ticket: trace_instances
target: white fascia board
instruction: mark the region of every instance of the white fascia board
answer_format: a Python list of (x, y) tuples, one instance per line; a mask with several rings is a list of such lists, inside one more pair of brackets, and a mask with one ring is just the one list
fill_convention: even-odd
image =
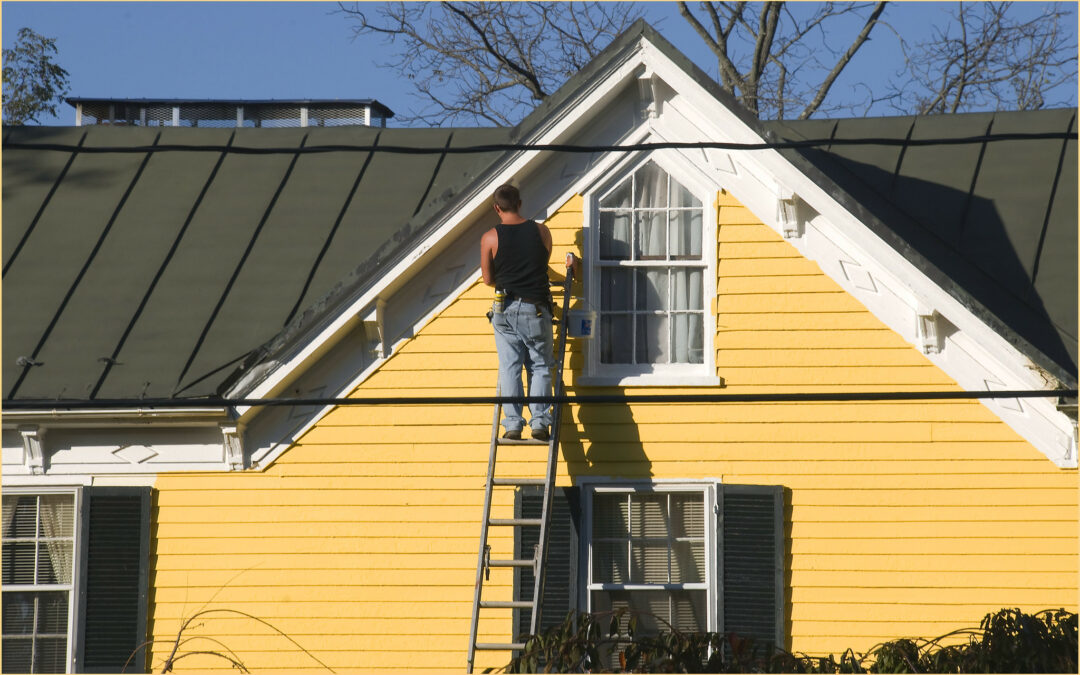
[[(531, 167), (545, 161), (551, 153), (532, 151), (519, 151), (484, 182), (471, 185), (468, 195), (455, 210), (447, 214), (426, 238), (414, 246), (403, 259), (380, 275), (380, 279), (347, 304), (346, 308), (317, 334), (284, 360), (271, 366), (271, 373), (247, 394), (248, 399), (273, 396), (298, 372), (303, 369), (324, 350), (342, 336), (363, 309), (375, 301), (387, 290), (400, 283), (399, 278), (422, 271), (425, 258), (460, 228), (469, 226), (464, 217), (485, 207), (494, 188)], [(628, 50), (627, 56), (607, 74), (599, 77), (579, 99), (565, 106), (544, 125), (527, 138), (520, 140), (524, 144), (555, 144), (571, 134), (587, 117), (581, 113), (596, 109), (602, 101), (618, 90), (627, 79), (634, 77), (641, 66), (641, 58), (633, 58), (647, 42), (641, 41), (636, 49)], [(237, 413), (241, 421), (246, 421), (258, 411), (251, 406), (237, 406)]]
[[(818, 213), (807, 222), (806, 235), (787, 239), (803, 256), (818, 263), (828, 276), (863, 303), (874, 315), (916, 347), (921, 343), (916, 328), (919, 315), (933, 310), (958, 329), (947, 336), (940, 352), (925, 356), (968, 391), (1011, 389), (1061, 389), (1061, 385), (879, 236), (824, 189), (788, 161), (778, 150), (741, 152), (733, 158), (732, 171), (719, 176), (720, 183), (730, 191), (765, 224), (785, 236), (775, 208), (778, 193), (796, 195)], [(678, 93), (676, 99), (664, 106), (676, 115), (663, 114), (659, 123), (669, 137), (689, 140), (708, 139), (760, 144), (762, 138), (658, 50), (645, 49), (647, 64)], [(1071, 420), (1057, 409), (1054, 398), (982, 400), (982, 404), (1061, 468), (1077, 468), (1076, 436)]]
[(189, 426), (215, 426), (228, 417), (228, 411), (223, 408), (138, 408), (129, 410), (103, 409), (70, 410), (54, 409), (4, 411), (2, 423), (3, 428), (14, 428), (19, 425), (38, 424), (51, 428), (72, 427), (95, 428), (140, 427), (152, 424), (156, 426), (166, 425)]

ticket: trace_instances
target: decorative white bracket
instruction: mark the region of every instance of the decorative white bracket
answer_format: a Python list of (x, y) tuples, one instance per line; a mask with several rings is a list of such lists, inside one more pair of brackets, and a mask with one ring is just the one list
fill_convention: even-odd
[(1075, 460), (1077, 453), (1080, 448), (1080, 432), (1078, 432), (1078, 422), (1077, 403), (1074, 399), (1071, 403), (1066, 399), (1060, 398), (1056, 407), (1058, 411), (1066, 415), (1071, 423), (1071, 433), (1069, 441), (1069, 447), (1065, 449), (1064, 460)]
[(45, 473), (44, 466), (44, 455), (42, 439), (46, 430), (38, 425), (19, 425), (18, 431), (22, 437), (24, 456), (24, 464), (32, 475), (40, 475)]
[(921, 307), (917, 311), (917, 320), (916, 333), (920, 350), (925, 354), (937, 354), (941, 352), (941, 343), (939, 327), (941, 315), (932, 309)]
[(642, 119), (655, 119), (659, 117), (660, 112), (659, 108), (660, 104), (659, 77), (649, 69), (647, 68), (637, 79), (640, 99), (643, 105), (642, 114)]
[(245, 468), (245, 464), (243, 448), (242, 426), (235, 422), (220, 423), (219, 426), (223, 435), (223, 459), (228, 466), (230, 471), (241, 471)]
[(777, 184), (776, 190), (777, 204), (777, 221), (780, 225), (782, 233), (785, 239), (797, 238), (803, 236), (803, 230), (798, 211), (797, 197), (794, 192)]
[(385, 322), (386, 300), (380, 297), (376, 301), (374, 306), (361, 313), (361, 319), (364, 325), (365, 338), (371, 347), (371, 355), (378, 359), (385, 358), (389, 352), (384, 328)]

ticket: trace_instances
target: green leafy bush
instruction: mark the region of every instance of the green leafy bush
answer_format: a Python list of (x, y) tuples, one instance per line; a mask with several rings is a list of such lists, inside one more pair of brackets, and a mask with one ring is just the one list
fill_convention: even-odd
[[(794, 654), (730, 633), (684, 633), (671, 627), (655, 635), (640, 635), (637, 630), (637, 615), (624, 609), (609, 613), (568, 615), (562, 624), (527, 639), (524, 650), (504, 669), (512, 673), (539, 672), (752, 673), (1077, 673), (1077, 614), (1061, 609), (1026, 614), (1017, 609), (1003, 609), (985, 616), (978, 627), (954, 631), (934, 639), (899, 639), (880, 644), (861, 654), (849, 649), (838, 656), (816, 657)], [(942, 644), (966, 635), (967, 643)]]

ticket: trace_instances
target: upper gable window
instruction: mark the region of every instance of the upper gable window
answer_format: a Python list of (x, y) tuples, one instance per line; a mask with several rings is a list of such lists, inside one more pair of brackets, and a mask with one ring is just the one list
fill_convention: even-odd
[(598, 314), (598, 330), (591, 357), (594, 375), (675, 373), (707, 376), (708, 346), (711, 341), (706, 334), (706, 298), (709, 291), (709, 256), (705, 246), (703, 199), (654, 161), (649, 159), (595, 199), (595, 244), (590, 260), (590, 299)]

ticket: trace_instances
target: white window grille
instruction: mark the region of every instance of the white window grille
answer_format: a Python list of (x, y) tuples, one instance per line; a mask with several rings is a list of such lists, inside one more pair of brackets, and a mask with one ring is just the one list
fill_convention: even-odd
[(75, 493), (51, 494), (5, 494), (2, 498), (2, 614), (2, 672), (62, 673), (67, 671), (70, 661), (75, 543)]
[(597, 245), (591, 259), (599, 304), (598, 361), (601, 365), (662, 366), (669, 364), (699, 365), (706, 363), (705, 319), (708, 261), (703, 248), (703, 201), (651, 159), (598, 199)]
[(706, 488), (662, 490), (654, 488), (595, 488), (592, 493), (588, 583), (590, 612), (604, 612), (627, 608), (638, 613), (638, 628), (645, 632), (678, 630), (699, 632), (713, 629), (714, 623), (709, 610), (713, 561), (709, 551), (714, 535), (705, 527), (708, 497)]

